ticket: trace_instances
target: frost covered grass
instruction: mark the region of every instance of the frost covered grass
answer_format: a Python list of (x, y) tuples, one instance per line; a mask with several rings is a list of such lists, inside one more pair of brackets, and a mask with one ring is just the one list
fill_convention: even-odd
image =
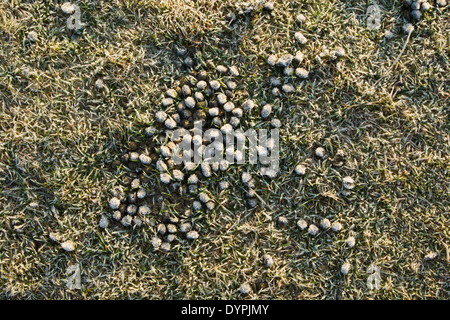
[[(383, 7), (381, 29), (367, 30), (365, 17), (366, 3), (358, 1), (273, 1), (274, 9), (240, 14), (233, 0), (79, 2), (83, 32), (68, 32), (60, 1), (0, 2), (0, 247), (0, 298), (56, 299), (71, 298), (105, 299), (128, 298), (180, 299), (184, 298), (333, 299), (449, 299), (449, 293), (449, 131), (449, 8), (437, 6), (420, 17), (401, 56), (407, 35), (401, 31), (405, 21), (401, 13), (402, 1), (377, 1)], [(97, 225), (109, 208), (110, 191), (117, 181), (116, 164), (125, 145), (144, 138), (144, 131), (161, 105), (162, 95), (181, 77), (187, 75), (186, 61), (176, 53), (185, 48), (189, 57), (240, 68), (235, 91), (252, 99), (259, 108), (271, 103), (271, 116), (280, 120), (280, 173), (274, 178), (258, 177), (254, 190), (257, 206), (246, 206), (248, 189), (241, 182), (241, 171), (230, 167), (228, 179), (215, 189), (217, 209), (193, 220), (201, 229), (198, 240), (174, 244), (168, 253), (152, 251), (153, 234), (144, 228), (128, 230), (113, 222), (104, 230)], [(304, 53), (302, 67), (309, 72), (307, 81), (291, 76), (296, 92), (273, 97), (269, 80), (276, 71), (266, 63), (269, 56), (300, 52)], [(81, 265), (82, 290), (68, 290), (66, 270), (75, 262)], [(381, 269), (381, 290), (367, 289), (367, 268), (374, 263)], [(346, 56), (334, 60), (320, 54), (343, 47)], [(318, 227), (324, 219), (341, 224), (339, 232)], [(343, 196), (343, 178), (352, 177), (355, 187)], [(260, 108), (254, 126), (270, 128), (270, 119), (262, 120)], [(294, 36), (299, 31), (308, 41), (301, 45)], [(58, 233), (67, 252), (49, 234)], [(234, 12), (236, 19), (228, 24), (224, 18)], [(316, 157), (317, 148), (324, 148), (324, 157)], [(198, 238), (198, 231), (190, 230), (189, 238)], [(304, 174), (296, 174), (295, 169), (301, 163)], [(346, 161), (335, 160), (343, 150)], [(279, 216), (288, 223), (280, 228)], [(342, 266), (351, 266), (345, 275)], [(307, 226), (316, 226), (309, 234)]]

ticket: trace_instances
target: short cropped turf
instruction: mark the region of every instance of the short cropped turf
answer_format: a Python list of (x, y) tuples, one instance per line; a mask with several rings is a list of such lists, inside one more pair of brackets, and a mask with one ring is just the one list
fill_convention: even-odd
[[(224, 0), (157, 0), (78, 1), (85, 29), (73, 33), (65, 27), (68, 16), (59, 9), (63, 1), (4, 1), (0, 2), (0, 298), (4, 299), (449, 299), (450, 193), (450, 71), (449, 64), (450, 16), (448, 7), (434, 7), (416, 24), (408, 42), (402, 27), (407, 21), (402, 12), (402, 1), (384, 0), (375, 1), (337, 0), (274, 1), (273, 13), (258, 7), (254, 13), (239, 15), (239, 1)], [(257, 177), (258, 207), (247, 208), (239, 174), (243, 168), (233, 168), (224, 176), (233, 187), (218, 196), (216, 209), (197, 218), (201, 227), (200, 238), (193, 242), (179, 241), (168, 254), (153, 250), (150, 241), (155, 232), (150, 228), (126, 228), (115, 222), (103, 231), (98, 225), (102, 214), (110, 216), (108, 201), (121, 173), (114, 165), (129, 142), (144, 140), (143, 129), (154, 122), (155, 111), (160, 109), (161, 94), (190, 72), (177, 55), (177, 47), (186, 47), (190, 57), (239, 68), (238, 88), (259, 105), (273, 103), (275, 115), (282, 123), (280, 134), (280, 170), (276, 178)], [(270, 76), (282, 76), (280, 71), (266, 63), (269, 55), (293, 54), (299, 49), (306, 55), (302, 66), (312, 73), (307, 82), (292, 78), (297, 91), (289, 96), (273, 97), (269, 83)], [(315, 237), (297, 228), (296, 221), (301, 218), (318, 225), (322, 218), (343, 223), (341, 232), (322, 231)], [(381, 27), (372, 31), (366, 27), (368, 5), (377, 3), (381, 9)], [(81, 289), (68, 289), (67, 269), (77, 263), (81, 269)], [(48, 236), (53, 231), (76, 243), (76, 251), (66, 252)], [(371, 290), (367, 285), (368, 266), (380, 267), (380, 288)], [(343, 47), (347, 55), (340, 60), (318, 59), (322, 51)], [(357, 185), (349, 197), (341, 196), (342, 177), (351, 176)], [(338, 169), (331, 163), (338, 148), (347, 154), (346, 164)], [(305, 178), (294, 174), (294, 167), (301, 162), (308, 167)], [(303, 47), (294, 40), (295, 31), (301, 31), (309, 41)], [(317, 146), (325, 148), (327, 156), (320, 161), (312, 155)], [(265, 253), (273, 257), (274, 265), (267, 269), (262, 258)], [(244, 296), (238, 289), (246, 281), (252, 292)], [(344, 243), (349, 236), (354, 236), (357, 244), (351, 249)], [(352, 266), (347, 276), (339, 272), (346, 261)], [(294, 21), (300, 12), (308, 18), (302, 25)], [(284, 229), (276, 221), (281, 215), (289, 219)], [(390, 41), (384, 37), (386, 29), (396, 33)], [(30, 31), (38, 33), (35, 43), (27, 38)], [(224, 18), (233, 11), (237, 18), (231, 23)], [(96, 80), (103, 79), (104, 89), (95, 87)], [(250, 121), (264, 124), (257, 113)], [(432, 259), (425, 259), (430, 252), (438, 255)]]

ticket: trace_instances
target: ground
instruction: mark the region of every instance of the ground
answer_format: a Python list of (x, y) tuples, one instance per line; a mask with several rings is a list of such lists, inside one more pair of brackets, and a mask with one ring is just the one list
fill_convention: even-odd
[[(61, 1), (17, 1), (0, 2), (0, 297), (4, 299), (317, 299), (449, 299), (449, 158), (449, 52), (450, 18), (448, 8), (434, 8), (418, 22), (396, 65), (394, 63), (408, 39), (401, 29), (405, 22), (401, 1), (276, 1), (272, 14), (260, 9), (253, 14), (238, 16), (237, 2), (224, 0), (104, 1), (78, 1), (85, 26), (81, 32), (71, 33), (66, 27), (67, 16), (60, 10)], [(141, 139), (144, 126), (152, 122), (162, 93), (188, 71), (176, 54), (176, 46), (186, 46), (189, 56), (239, 68), (238, 90), (246, 90), (257, 103), (270, 102), (277, 106), (276, 115), (283, 123), (281, 130), (280, 171), (276, 178), (259, 177), (256, 191), (262, 200), (254, 210), (246, 207), (238, 175), (231, 170), (227, 178), (234, 187), (224, 206), (200, 218), (201, 237), (192, 243), (180, 242), (168, 253), (153, 251), (150, 242), (154, 232), (149, 229), (127, 229), (115, 224), (104, 230), (97, 226), (102, 214), (109, 214), (107, 204), (118, 175), (112, 164), (129, 141)], [(297, 91), (288, 97), (274, 98), (267, 82), (276, 71), (265, 62), (270, 54), (292, 53), (301, 49), (305, 55), (304, 67), (312, 71), (309, 81), (297, 81)], [(296, 226), (299, 217), (316, 223), (324, 216), (345, 226), (339, 233), (323, 232), (313, 238)], [(381, 7), (381, 27), (372, 31), (366, 27), (366, 7), (376, 3)], [(82, 289), (68, 290), (66, 269), (77, 262), (81, 268)], [(315, 60), (321, 52), (343, 46), (347, 55), (338, 62)], [(77, 249), (69, 254), (48, 237), (50, 232), (58, 232), (75, 243)], [(367, 285), (369, 265), (380, 267), (381, 288), (371, 291)], [(340, 195), (342, 178), (350, 174), (357, 184), (350, 197)], [(330, 162), (337, 149), (343, 149), (349, 158), (343, 168), (335, 169)], [(309, 167), (305, 179), (293, 174), (293, 168), (304, 161)], [(311, 156), (316, 146), (323, 146), (330, 157), (320, 161)], [(295, 42), (294, 33), (300, 29), (309, 41), (304, 47)], [(267, 253), (274, 258), (274, 266), (266, 268), (261, 257)], [(352, 234), (356, 239), (355, 248), (347, 248), (344, 241)], [(308, 17), (303, 26), (294, 22), (298, 12)], [(279, 216), (285, 216), (289, 223), (284, 229), (275, 222)], [(238, 289), (246, 281), (252, 292), (245, 296)], [(228, 24), (224, 17), (233, 11), (238, 21)], [(339, 272), (346, 261), (352, 266), (347, 276)], [(27, 39), (30, 30), (38, 33), (35, 43)], [(389, 41), (383, 34), (390, 29), (397, 34)], [(98, 90), (94, 84), (101, 77), (106, 87)], [(426, 254), (437, 252), (435, 259), (425, 260)]]

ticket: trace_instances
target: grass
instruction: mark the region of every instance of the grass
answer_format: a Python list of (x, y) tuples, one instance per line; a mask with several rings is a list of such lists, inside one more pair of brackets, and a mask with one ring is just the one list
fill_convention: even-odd
[[(382, 8), (382, 24), (380, 30), (368, 30), (365, 24), (367, 3), (359, 1), (276, 1), (273, 15), (260, 10), (229, 25), (223, 22), (226, 14), (237, 11), (235, 1), (78, 1), (86, 27), (80, 34), (69, 34), (59, 1), (4, 1), (0, 3), (0, 297), (4, 299), (248, 299), (449, 299), (449, 144), (449, 50), (450, 20), (448, 8), (433, 8), (417, 25), (395, 69), (391, 66), (405, 44), (400, 1), (378, 1)], [(238, 90), (245, 91), (260, 105), (268, 101), (276, 106), (275, 114), (282, 122), (280, 154), (281, 171), (276, 179), (257, 177), (257, 194), (262, 200), (255, 210), (244, 205), (244, 190), (239, 181), (243, 168), (232, 168), (226, 176), (233, 188), (220, 195), (213, 180), (207, 186), (223, 205), (214, 212), (192, 218), (201, 226), (201, 237), (191, 244), (180, 240), (168, 254), (153, 251), (149, 242), (155, 232), (150, 228), (128, 229), (112, 224), (106, 231), (97, 228), (101, 214), (108, 214), (107, 201), (121, 174), (112, 165), (128, 142), (142, 139), (142, 128), (152, 122), (162, 92), (188, 73), (175, 53), (175, 46), (186, 46), (190, 56), (239, 67)], [(269, 77), (280, 73), (265, 62), (269, 54), (293, 53), (301, 48), (305, 55), (303, 66), (312, 73), (310, 81), (287, 80), (298, 85), (296, 94), (275, 99), (270, 92)], [(314, 238), (295, 226), (299, 218), (318, 224), (323, 217), (344, 224), (341, 233), (322, 232)], [(79, 262), (82, 273), (82, 290), (67, 290), (67, 267)], [(367, 268), (373, 263), (381, 268), (381, 290), (367, 289)], [(76, 243), (76, 251), (67, 254), (49, 238), (49, 232), (57, 232)], [(340, 46), (346, 49), (346, 57), (337, 61), (315, 59), (324, 50)], [(340, 195), (342, 177), (349, 175), (355, 179), (356, 187), (348, 198)], [(348, 155), (344, 167), (332, 167), (332, 160), (338, 148)], [(300, 29), (309, 41), (303, 48), (295, 43), (294, 33)], [(299, 162), (307, 165), (306, 178), (296, 176), (292, 171)], [(328, 153), (324, 161), (313, 158), (313, 150), (322, 145)], [(254, 291), (245, 297), (236, 290), (247, 281)], [(266, 252), (274, 258), (274, 266), (268, 270), (261, 261)], [(347, 277), (338, 271), (346, 260), (353, 265)], [(294, 22), (299, 11), (309, 18), (303, 27)], [(349, 250), (344, 242), (350, 234), (356, 237), (356, 246)], [(283, 215), (290, 221), (286, 228), (278, 227), (276, 217)], [(36, 43), (28, 42), (27, 33), (33, 30), (39, 35)], [(391, 41), (384, 40), (384, 30), (398, 31)], [(101, 77), (107, 88), (99, 90), (93, 84)], [(247, 120), (268, 127), (256, 114)], [(428, 262), (423, 259), (429, 251), (439, 255)], [(37, 209), (29, 208), (32, 201), (40, 204)]]

